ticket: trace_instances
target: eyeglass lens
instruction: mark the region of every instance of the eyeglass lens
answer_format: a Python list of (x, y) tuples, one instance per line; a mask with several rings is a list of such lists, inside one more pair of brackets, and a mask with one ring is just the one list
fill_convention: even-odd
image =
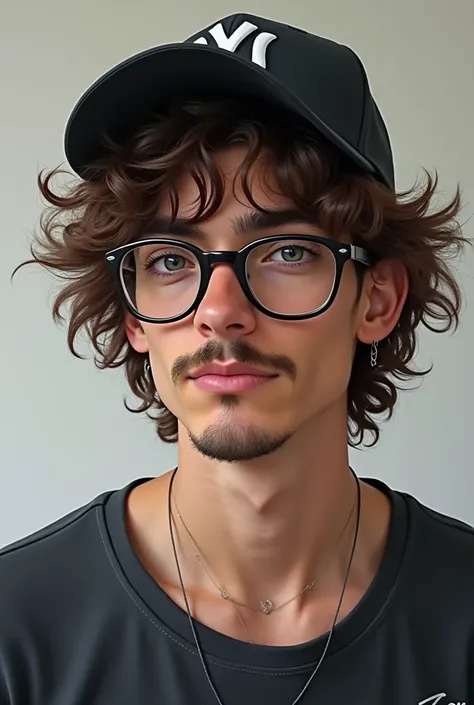
[[(324, 245), (316, 242), (294, 239), (287, 239), (274, 242), (261, 244), (250, 251), (246, 261), (245, 274), (247, 283), (252, 293), (262, 306), (275, 314), (302, 315), (316, 311), (325, 305), (332, 292), (336, 274), (336, 262), (332, 251)], [(201, 271), (199, 261), (192, 252), (179, 246), (156, 243), (138, 246), (129, 252), (121, 262), (121, 281), (127, 298), (138, 313), (150, 318), (163, 319), (176, 317), (192, 306), (198, 293), (201, 280)]]

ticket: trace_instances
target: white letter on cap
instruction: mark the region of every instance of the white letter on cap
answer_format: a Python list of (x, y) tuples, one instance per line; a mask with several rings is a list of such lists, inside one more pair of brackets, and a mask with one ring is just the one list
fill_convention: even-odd
[[(219, 48), (227, 50), (234, 53), (243, 40), (253, 33), (258, 27), (246, 21), (241, 25), (228, 38), (221, 23), (219, 23), (209, 30)], [(276, 35), (266, 32), (261, 32), (254, 40), (252, 48), (252, 61), (266, 69), (266, 52), (267, 48), (272, 41), (277, 38)], [(209, 41), (204, 37), (200, 37), (193, 43), (207, 45)]]
[(252, 49), (252, 61), (257, 64), (261, 66), (262, 68), (266, 68), (266, 52), (267, 48), (271, 42), (277, 38), (276, 35), (266, 32), (262, 32), (255, 38)]

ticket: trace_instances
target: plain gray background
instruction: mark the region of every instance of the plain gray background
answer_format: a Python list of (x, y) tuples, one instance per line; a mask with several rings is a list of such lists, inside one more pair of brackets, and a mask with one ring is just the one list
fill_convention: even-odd
[[(153, 476), (173, 466), (175, 450), (160, 443), (149, 420), (128, 413), (121, 403), (127, 388), (120, 372), (98, 372), (91, 361), (74, 360), (66, 348), (66, 330), (54, 326), (50, 314), (52, 280), (36, 268), (25, 269), (10, 283), (10, 272), (27, 254), (28, 236), (36, 226), (41, 206), (35, 186), (38, 169), (55, 167), (63, 160), (62, 141), (64, 125), (77, 97), (102, 73), (127, 56), (160, 43), (178, 41), (234, 11), (253, 12), (293, 24), (352, 46), (365, 63), (373, 92), (387, 122), (395, 152), (398, 188), (409, 188), (424, 168), (440, 170), (440, 198), (451, 196), (457, 181), (462, 185), (465, 205), (463, 217), (467, 221), (474, 213), (474, 41), (474, 4), (472, 0), (294, 0), (290, 3), (262, 0), (238, 4), (224, 0), (184, 0), (178, 3), (143, 0), (17, 1), (2, 5), (0, 32), (0, 143), (1, 228), (0, 287), (1, 326), (0, 487), (0, 545), (6, 544), (84, 503), (103, 490), (118, 487), (139, 476)], [(404, 395), (393, 421), (385, 426), (379, 445), (373, 450), (352, 452), (352, 463), (360, 476), (377, 476), (438, 509), (474, 524), (474, 464), (472, 452), (474, 372), (474, 254), (471, 250), (459, 268), (468, 303), (461, 329), (455, 336), (422, 333), (418, 364), (435, 366), (419, 390)], [(472, 237), (472, 220), (465, 229)]]

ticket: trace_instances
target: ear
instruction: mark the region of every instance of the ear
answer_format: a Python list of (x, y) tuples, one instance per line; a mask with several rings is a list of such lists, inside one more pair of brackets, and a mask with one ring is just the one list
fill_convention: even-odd
[(396, 260), (384, 260), (374, 265), (366, 275), (364, 281), (358, 309), (358, 321), (356, 334), (359, 341), (367, 344), (384, 339), (390, 334), (397, 324), (407, 297), (409, 284), (407, 272), (403, 264)]
[(131, 346), (133, 347), (136, 352), (143, 353), (147, 353), (149, 350), (148, 342), (144, 330), (142, 323), (127, 311), (125, 314), (125, 331)]

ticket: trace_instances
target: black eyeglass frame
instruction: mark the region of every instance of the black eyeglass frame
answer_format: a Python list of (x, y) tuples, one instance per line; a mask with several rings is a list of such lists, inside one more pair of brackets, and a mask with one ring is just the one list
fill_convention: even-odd
[[(304, 320), (316, 317), (329, 309), (338, 293), (344, 265), (351, 260), (367, 267), (372, 267), (373, 261), (369, 254), (364, 248), (319, 236), (305, 234), (291, 233), (269, 236), (253, 241), (237, 251), (204, 251), (193, 244), (174, 239), (159, 237), (151, 237), (125, 244), (106, 252), (105, 257), (106, 264), (113, 277), (122, 300), (128, 311), (136, 318), (144, 322), (160, 324), (176, 322), (185, 318), (198, 308), (206, 293), (215, 263), (231, 264), (245, 296), (255, 308), (266, 315), (279, 320)], [(263, 306), (253, 293), (247, 282), (245, 274), (247, 257), (256, 248), (262, 245), (287, 240), (294, 240), (311, 242), (327, 247), (334, 256), (336, 267), (335, 277), (331, 293), (326, 302), (316, 310), (302, 314), (278, 314)], [(183, 312), (175, 316), (166, 318), (156, 318), (147, 316), (138, 312), (127, 295), (122, 275), (122, 261), (133, 250), (141, 246), (158, 245), (176, 246), (186, 250), (195, 256), (199, 263), (201, 278), (199, 288), (193, 303)]]

